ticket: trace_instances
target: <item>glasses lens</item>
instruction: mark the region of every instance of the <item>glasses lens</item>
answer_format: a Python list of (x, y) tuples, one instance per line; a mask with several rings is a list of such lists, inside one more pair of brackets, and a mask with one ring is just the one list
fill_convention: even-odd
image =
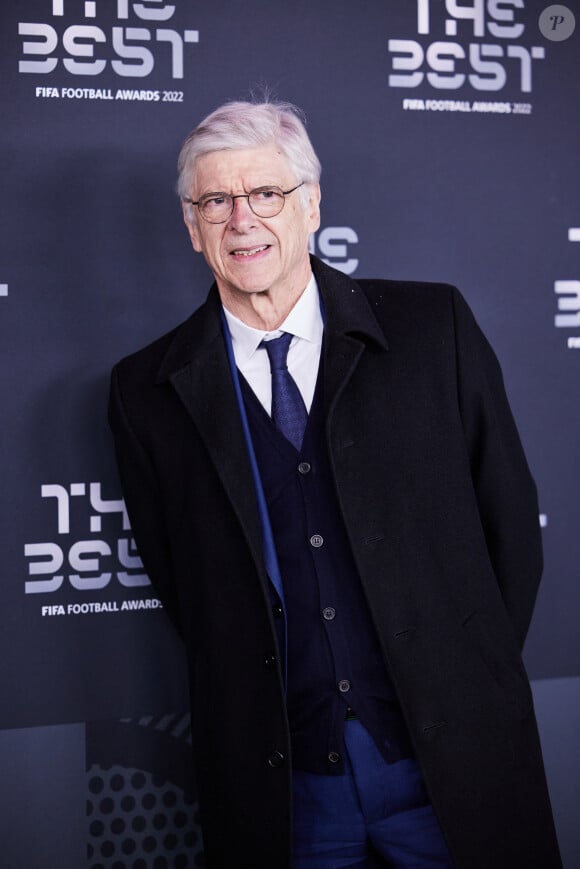
[(201, 213), (205, 220), (212, 223), (218, 223), (226, 221), (230, 216), (232, 209), (232, 199), (230, 195), (226, 194), (216, 194), (201, 199), (198, 206)]
[(277, 215), (282, 209), (284, 205), (284, 195), (281, 189), (277, 187), (262, 187), (252, 191), (249, 195), (249, 202), (252, 209), (255, 214), (262, 217), (271, 217)]

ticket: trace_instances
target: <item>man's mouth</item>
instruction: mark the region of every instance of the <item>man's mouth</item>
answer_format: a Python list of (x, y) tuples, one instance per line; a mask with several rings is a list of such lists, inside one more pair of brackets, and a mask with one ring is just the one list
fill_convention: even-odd
[(263, 245), (250, 248), (236, 249), (230, 252), (232, 255), (237, 256), (252, 257), (259, 253), (264, 251), (271, 246), (266, 244), (267, 245)]

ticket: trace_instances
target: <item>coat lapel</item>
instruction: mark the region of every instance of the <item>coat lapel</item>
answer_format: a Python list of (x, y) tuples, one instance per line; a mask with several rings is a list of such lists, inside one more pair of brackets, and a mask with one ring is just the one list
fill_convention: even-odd
[(361, 288), (355, 281), (334, 269), (327, 267), (313, 256), (312, 265), (321, 296), (325, 322), (324, 390), (327, 421), (327, 426), (331, 425), (334, 411), (339, 400), (358, 365), (369, 341), (387, 351), (388, 344), (385, 336), (377, 321)]
[(215, 284), (204, 305), (179, 329), (159, 370), (157, 382), (170, 381), (195, 424), (243, 529), (252, 554), (261, 575), (265, 579), (261, 526), (254, 491), (254, 486), (240, 418), (220, 324), (220, 302)]

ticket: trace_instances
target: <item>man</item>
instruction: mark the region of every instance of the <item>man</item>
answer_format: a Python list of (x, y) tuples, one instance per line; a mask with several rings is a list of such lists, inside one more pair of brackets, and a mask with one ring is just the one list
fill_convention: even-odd
[(216, 280), (205, 304), (177, 329), (118, 365), (113, 374), (111, 414), (123, 487), (138, 547), (152, 581), (185, 641), (189, 664), (194, 752), (206, 854), (210, 869), (299, 869), (370, 866), (552, 869), (560, 865), (527, 678), (520, 657), (540, 577), (541, 553), (535, 491), (507, 402), (497, 361), (459, 293), (449, 286), (364, 280), (356, 282), (307, 255), (309, 235), (319, 227), (320, 165), (294, 108), (284, 104), (231, 103), (216, 110), (191, 133), (180, 152), (179, 192), (193, 248), (203, 254)]

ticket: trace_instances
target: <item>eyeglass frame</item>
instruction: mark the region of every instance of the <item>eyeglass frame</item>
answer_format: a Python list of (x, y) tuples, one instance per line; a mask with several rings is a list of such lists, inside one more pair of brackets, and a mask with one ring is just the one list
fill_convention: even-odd
[[(284, 191), (276, 185), (266, 185), (255, 188), (247, 194), (240, 194), (232, 195), (218, 191), (215, 193), (205, 194), (199, 200), (194, 201), (189, 198), (183, 200), (191, 205), (197, 206), (201, 217), (208, 223), (215, 225), (221, 225), (229, 220), (234, 211), (234, 201), (239, 198), (246, 198), (250, 209), (254, 215), (263, 219), (270, 219), (277, 216), (281, 213), (285, 205), (286, 196), (303, 186), (307, 182), (303, 181), (287, 191)], [(254, 211), (250, 201), (250, 195), (265, 190), (273, 190), (282, 194), (283, 200), (280, 210), (274, 214), (267, 216), (260, 215)], [(200, 207), (200, 205), (206, 196), (215, 197), (220, 195), (231, 199), (231, 209), (229, 215), (221, 221), (212, 221), (207, 218)]]

